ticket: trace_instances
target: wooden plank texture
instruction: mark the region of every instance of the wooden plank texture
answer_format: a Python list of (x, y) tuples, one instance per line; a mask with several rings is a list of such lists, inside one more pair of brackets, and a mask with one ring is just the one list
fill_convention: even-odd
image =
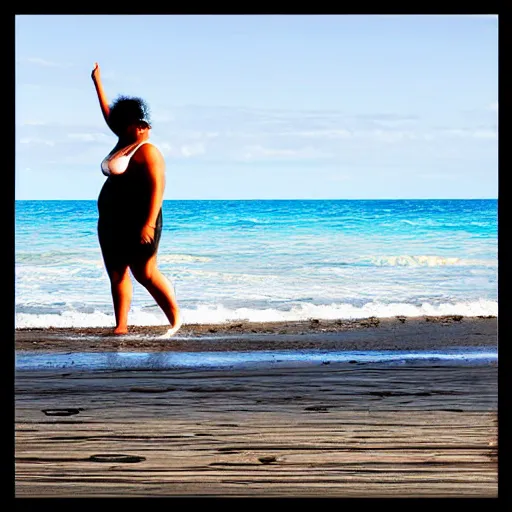
[(16, 469), (16, 497), (238, 496), (299, 497), (497, 497), (497, 368), (493, 366), (400, 366), (367, 364), (343, 365), (332, 364), (289, 368), (218, 370), (106, 371), (102, 372), (18, 371), (16, 375)]

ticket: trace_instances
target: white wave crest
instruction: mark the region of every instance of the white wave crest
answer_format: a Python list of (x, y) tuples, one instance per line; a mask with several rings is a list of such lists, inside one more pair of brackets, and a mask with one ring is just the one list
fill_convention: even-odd
[[(60, 327), (67, 328), (71, 327), (75, 328), (98, 327), (113, 327), (115, 324), (115, 318), (113, 313), (109, 314), (98, 311), (87, 313), (72, 310), (68, 310), (60, 313), (44, 314), (38, 314), (16, 313), (16, 328), (33, 328)], [(137, 309), (130, 312), (129, 321), (130, 325), (144, 326), (165, 325), (167, 321), (163, 313), (158, 312), (154, 313), (147, 312)]]
[(497, 266), (497, 260), (485, 259), (467, 259), (455, 257), (448, 257), (432, 255), (420, 255), (416, 256), (412, 255), (399, 255), (397, 256), (374, 256), (369, 258), (368, 260), (372, 265), (381, 266), (407, 266), (414, 267), (425, 266), (429, 267), (446, 266)]
[(305, 304), (294, 307), (287, 311), (272, 309), (257, 310), (248, 308), (228, 309), (223, 306), (201, 306), (194, 310), (188, 310), (184, 312), (184, 317), (187, 323), (210, 324), (241, 320), (256, 322), (300, 321), (312, 318), (329, 320), (340, 319), (358, 319), (372, 317), (384, 318), (398, 316), (406, 316), (410, 317), (427, 316), (459, 315), (466, 316), (498, 316), (498, 305), (496, 301), (481, 300), (475, 302), (457, 303), (451, 304), (447, 303), (436, 305), (425, 303), (419, 306), (403, 303), (397, 303), (385, 304), (372, 302), (360, 307), (349, 304), (339, 304), (323, 305)]
[(211, 258), (202, 256), (197, 256), (185, 254), (159, 254), (158, 261), (164, 263), (172, 263), (195, 262), (206, 262), (211, 261)]
[[(230, 309), (221, 305), (215, 306), (201, 305), (194, 309), (182, 309), (184, 324), (220, 324), (232, 321), (268, 322), (307, 320), (311, 318), (330, 320), (339, 319), (358, 319), (371, 317), (384, 318), (399, 316), (413, 317), (428, 316), (460, 315), (469, 317), (482, 316), (498, 316), (498, 302), (488, 300), (480, 300), (472, 302), (444, 303), (436, 305), (425, 303), (420, 306), (403, 303), (393, 303), (387, 304), (371, 302), (359, 307), (349, 304), (337, 304), (325, 305), (303, 304), (284, 311), (273, 309), (258, 309), (244, 308)], [(75, 327), (107, 327), (114, 326), (114, 315), (101, 312), (86, 313), (74, 311), (64, 311), (59, 314), (38, 314), (16, 313), (16, 328)], [(152, 312), (135, 309), (129, 315), (130, 325), (144, 326), (165, 325), (168, 321), (158, 309)]]

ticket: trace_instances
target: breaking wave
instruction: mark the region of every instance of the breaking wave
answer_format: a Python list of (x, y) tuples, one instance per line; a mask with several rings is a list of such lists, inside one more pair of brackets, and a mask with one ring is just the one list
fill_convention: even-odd
[[(184, 308), (182, 311), (185, 324), (219, 324), (235, 321), (263, 322), (296, 321), (306, 321), (312, 318), (328, 320), (341, 319), (359, 319), (371, 317), (384, 318), (399, 316), (409, 317), (459, 315), (468, 317), (485, 316), (498, 316), (498, 302), (489, 300), (481, 300), (470, 302), (442, 303), (437, 305), (426, 303), (415, 305), (404, 303), (385, 303), (370, 302), (360, 307), (345, 303), (326, 305), (302, 304), (283, 311), (277, 309), (229, 308), (222, 306), (200, 305), (193, 309)], [(79, 327), (109, 327), (114, 325), (113, 313), (107, 313), (96, 310), (89, 312), (56, 309), (52, 314), (47, 309), (40, 312), (16, 312), (16, 328)], [(141, 309), (134, 309), (130, 314), (130, 324), (140, 326), (164, 325), (168, 322), (159, 310), (148, 311)]]

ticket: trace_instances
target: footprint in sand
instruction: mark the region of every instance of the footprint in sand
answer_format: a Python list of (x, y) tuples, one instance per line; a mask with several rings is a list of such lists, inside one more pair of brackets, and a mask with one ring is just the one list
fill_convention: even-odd
[(146, 459), (145, 457), (136, 455), (114, 454), (97, 454), (95, 455), (91, 455), (88, 460), (95, 462), (110, 463), (116, 462), (117, 463), (135, 463), (145, 461)]
[(45, 409), (41, 411), (47, 416), (69, 416), (79, 414), (79, 412), (84, 409), (76, 408), (68, 408), (64, 409)]

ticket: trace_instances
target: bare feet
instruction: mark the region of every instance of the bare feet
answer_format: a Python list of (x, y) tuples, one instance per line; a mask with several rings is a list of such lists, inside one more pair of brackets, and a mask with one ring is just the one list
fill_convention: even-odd
[(121, 329), (123, 328), (117, 328), (117, 327), (113, 329), (101, 334), (101, 336), (106, 337), (119, 336), (124, 335), (128, 333), (128, 329), (127, 328)]

